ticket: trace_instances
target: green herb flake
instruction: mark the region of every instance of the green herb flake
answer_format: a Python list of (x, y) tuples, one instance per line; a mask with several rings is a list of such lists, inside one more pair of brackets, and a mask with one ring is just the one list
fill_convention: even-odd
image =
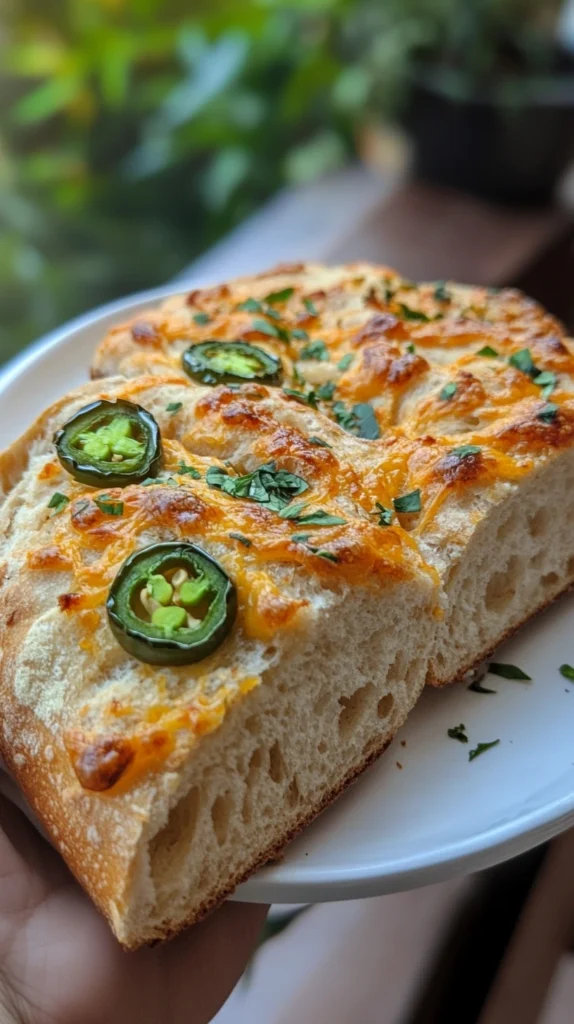
[(271, 462), (260, 467), (252, 473), (242, 476), (230, 476), (225, 470), (215, 466), (209, 468), (206, 475), (207, 484), (235, 498), (255, 501), (277, 512), (284, 508), (293, 498), (306, 491), (309, 486), (303, 478), (283, 470), (278, 470), (275, 463)]
[(562, 676), (570, 681), (574, 681), (574, 667), (566, 663), (560, 666), (559, 671)]
[(297, 543), (306, 543), (309, 539), (310, 534), (293, 534), (291, 537), (291, 541)]
[(336, 385), (334, 382), (330, 381), (322, 385), (317, 389), (317, 396), (319, 400), (326, 401), (330, 401), (333, 399), (334, 393), (336, 389)]
[(436, 284), (434, 291), (434, 297), (437, 301), (444, 302), (451, 302), (451, 296), (446, 287), (446, 281), (441, 281)]
[(392, 525), (393, 515), (393, 510), (385, 507), (382, 503), (376, 502), (377, 513), (372, 513), (379, 516), (378, 525), (382, 527), (386, 527)]
[(179, 461), (178, 468), (177, 472), (181, 475), (188, 475), (195, 479), (201, 479), (201, 473), (194, 467), (186, 465), (183, 461)]
[(355, 357), (353, 353), (347, 353), (340, 359), (337, 365), (338, 369), (344, 372), (349, 369), (353, 362)]
[(51, 515), (55, 515), (64, 509), (70, 500), (68, 497), (60, 492), (55, 492), (52, 496), (47, 506), (49, 509), (53, 509), (55, 511)]
[(415, 310), (400, 302), (398, 303), (400, 314), (403, 319), (412, 321), (429, 322), (432, 318), (420, 310)]
[(465, 725), (461, 723), (460, 725), (454, 727), (447, 730), (447, 735), (451, 738), (457, 740), (462, 743), (468, 743), (468, 737), (466, 733), (466, 729)]
[(302, 329), (298, 328), (294, 328), (291, 332), (291, 337), (296, 340), (303, 341), (308, 341), (309, 337), (308, 333)]
[(294, 287), (288, 287), (282, 290), (269, 293), (264, 300), (267, 303), (272, 305), (286, 302), (294, 295)]
[(476, 355), (481, 357), (492, 358), (498, 357), (499, 353), (492, 346), (486, 345), (477, 352)]
[(263, 308), (260, 302), (250, 297), (243, 302), (239, 304), (238, 308), (239, 310), (251, 313), (257, 312), (259, 313), (263, 312)]
[(101, 494), (98, 498), (94, 498), (94, 502), (101, 512), (104, 514), (112, 516), (122, 516), (124, 509), (124, 503), (121, 501), (115, 501), (107, 494)]
[(274, 323), (269, 323), (268, 321), (257, 319), (252, 322), (252, 330), (268, 336), (277, 338), (287, 343), (290, 341), (288, 332)]
[(500, 743), (500, 738), (490, 742), (484, 743), (479, 743), (476, 747), (469, 751), (469, 762), (474, 760), (474, 759), (482, 754), (486, 751), (496, 746)]
[(325, 441), (318, 437), (313, 435), (308, 438), (309, 442), (314, 445), (330, 449), (333, 447)]
[(511, 355), (509, 359), (509, 364), (521, 372), (533, 377), (537, 375), (538, 371), (534, 364), (530, 350), (526, 348)]
[(453, 382), (448, 382), (442, 389), (439, 394), (439, 399), (443, 401), (448, 401), (453, 398), (457, 391), (457, 384)]
[(242, 534), (237, 532), (230, 532), (228, 536), (231, 538), (236, 540), (244, 546), (247, 547), (251, 547), (253, 542)]
[(181, 410), (183, 403), (181, 402), (175, 402), (169, 403), (166, 407), (166, 412), (167, 412), (173, 415), (174, 414)]
[(416, 513), (420, 512), (422, 507), (421, 498), (421, 492), (418, 488), (408, 493), (393, 500), (393, 505), (396, 512), (405, 514)]
[(532, 681), (530, 676), (518, 667), (511, 664), (503, 663), (490, 663), (488, 669), (489, 673), (496, 675), (503, 678), (511, 680), (528, 682)]
[(478, 693), (483, 694), (496, 694), (498, 691), (489, 688), (483, 687), (481, 680), (476, 680), (468, 686), (468, 690)]
[(317, 409), (317, 397), (315, 391), (312, 390), (306, 393), (293, 389), (287, 388), (283, 388), (283, 393), (288, 396), (293, 398), (313, 408)]
[(305, 502), (287, 506), (279, 511), (279, 516), (284, 519), (297, 519), (301, 512), (308, 506), (308, 502)]
[[(302, 360), (308, 360), (329, 361), (329, 354), (325, 342), (321, 340), (317, 340), (304, 347), (299, 354), (299, 358)], [(296, 332), (291, 332), (294, 337)]]
[(193, 320), (196, 324), (201, 326), (206, 325), (210, 322), (210, 317), (208, 313), (204, 312), (200, 312), (193, 315)]
[(556, 374), (551, 371), (542, 371), (533, 379), (533, 383), (543, 389), (543, 395), (545, 399), (548, 398), (556, 386), (557, 380)]
[(308, 548), (311, 552), (319, 557), (323, 558), (334, 563), (338, 563), (339, 559), (335, 555), (328, 551), (314, 547), (309, 545)]
[(295, 517), (291, 516), (288, 518), (296, 518), (298, 524), (307, 526), (311, 525), (323, 527), (339, 525), (343, 525), (347, 522), (344, 518), (328, 513), (323, 510), (317, 510), (317, 511)]
[(414, 343), (410, 342), (409, 342), (406, 347), (406, 351), (410, 354), (415, 354), (416, 350)]
[(451, 450), (450, 454), (453, 455), (462, 460), (481, 453), (481, 448), (480, 446), (468, 444), (460, 446)]
[(318, 311), (315, 306), (312, 300), (308, 298), (303, 298), (303, 304), (305, 308), (309, 315), (314, 317), (318, 316)]
[(555, 403), (548, 402), (539, 412), (537, 415), (538, 419), (545, 423), (552, 423), (556, 419), (559, 408)]
[(358, 403), (353, 406), (352, 412), (357, 424), (356, 430), (352, 431), (359, 437), (370, 440), (374, 440), (380, 438), (380, 430), (373, 406), (369, 403)]

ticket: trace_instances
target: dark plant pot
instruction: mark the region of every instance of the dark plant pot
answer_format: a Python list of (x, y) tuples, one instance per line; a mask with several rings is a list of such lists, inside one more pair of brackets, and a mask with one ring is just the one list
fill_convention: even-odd
[(551, 200), (560, 177), (574, 158), (574, 71), (537, 83), (532, 82), (511, 97), (500, 90), (487, 90), (458, 96), (445, 87), (440, 72), (426, 69), (413, 75), (411, 97), (405, 121), (414, 145), (414, 170), (417, 176), (432, 183), (453, 187), (490, 200), (519, 205), (545, 204)]

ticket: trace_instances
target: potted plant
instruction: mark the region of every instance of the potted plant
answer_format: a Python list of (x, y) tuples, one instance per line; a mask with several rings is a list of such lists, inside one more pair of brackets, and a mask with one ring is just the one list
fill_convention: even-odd
[(560, 177), (574, 156), (574, 59), (559, 43), (560, 0), (432, 0), (389, 0), (383, 5), (368, 4), (371, 20), (364, 25), (372, 40), (361, 62), (371, 80), (370, 97), (379, 104), (392, 105), (412, 138), (415, 174), (428, 181), (454, 187), (491, 199), (509, 203), (528, 204), (548, 202)]

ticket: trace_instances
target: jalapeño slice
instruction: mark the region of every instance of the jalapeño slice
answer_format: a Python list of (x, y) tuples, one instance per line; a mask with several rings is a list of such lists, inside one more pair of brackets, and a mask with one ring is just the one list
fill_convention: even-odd
[(237, 383), (252, 381), (273, 385), (280, 385), (282, 378), (282, 365), (280, 359), (257, 346), (242, 342), (223, 342), (212, 340), (193, 345), (182, 354), (183, 367), (189, 376), (202, 383), (212, 385), (226, 383)]
[(141, 407), (128, 401), (111, 401), (100, 400), (82, 408), (55, 434), (54, 441), (58, 457), (65, 470), (78, 481), (96, 487), (119, 487), (140, 482), (149, 477), (156, 476), (160, 468), (162, 451), (160, 430), (153, 416)]
[(132, 656), (145, 663), (168, 666), (186, 665), (199, 661), (211, 654), (224, 640), (232, 628), (237, 613), (237, 596), (235, 586), (221, 566), (199, 547), (188, 543), (169, 542), (148, 546), (129, 557), (123, 565), (110, 588), (107, 605), (110, 626), (119, 644)]

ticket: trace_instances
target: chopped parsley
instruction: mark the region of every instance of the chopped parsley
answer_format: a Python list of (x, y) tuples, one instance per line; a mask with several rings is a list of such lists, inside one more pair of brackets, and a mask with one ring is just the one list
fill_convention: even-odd
[(420, 310), (415, 310), (400, 302), (398, 304), (401, 315), (403, 319), (407, 320), (425, 322), (429, 322), (432, 318)]
[(210, 317), (208, 313), (204, 312), (200, 312), (193, 315), (193, 321), (198, 325), (207, 325), (210, 321)]
[(299, 358), (303, 360), (310, 360), (329, 361), (329, 354), (324, 341), (320, 340), (317, 340), (304, 347), (299, 354)]
[(537, 418), (543, 422), (548, 423), (553, 422), (556, 418), (559, 408), (557, 404), (549, 402), (542, 408), (537, 415)]
[(559, 670), (561, 675), (565, 678), (571, 681), (574, 681), (574, 667), (566, 663), (561, 665)]
[(286, 302), (294, 295), (294, 287), (288, 287), (282, 290), (269, 293), (265, 298), (265, 302), (271, 305)]
[(380, 428), (373, 407), (368, 403), (356, 403), (350, 411), (341, 400), (333, 405), (333, 412), (338, 423), (344, 429), (362, 438), (373, 440), (380, 437)]
[(286, 519), (296, 519), (308, 505), (307, 501), (293, 505), (287, 506), (279, 512), (279, 517)]
[(556, 374), (551, 371), (542, 371), (534, 378), (533, 383), (542, 388), (542, 394), (544, 399), (548, 399), (556, 386), (557, 380)]
[(532, 359), (530, 349), (526, 348), (511, 355), (508, 361), (510, 365), (529, 376), (533, 377), (537, 375), (538, 371)]
[(295, 389), (283, 388), (283, 393), (288, 396), (293, 398), (313, 408), (317, 408), (317, 396), (314, 390), (310, 390), (307, 394)]
[(209, 486), (221, 490), (232, 497), (253, 500), (275, 511), (280, 512), (296, 496), (309, 489), (307, 482), (301, 477), (283, 470), (277, 470), (275, 463), (271, 462), (260, 467), (252, 473), (236, 477), (231, 476), (223, 469), (213, 466), (208, 469), (206, 479)]
[(457, 391), (457, 384), (453, 382), (448, 382), (442, 389), (439, 395), (439, 399), (443, 401), (448, 401), (453, 398)]
[(500, 743), (500, 738), (490, 742), (484, 743), (479, 743), (476, 747), (469, 751), (469, 761), (473, 761), (477, 757), (484, 753), (486, 751), (494, 747)]
[(181, 475), (188, 475), (195, 479), (201, 479), (201, 473), (195, 468), (191, 466), (186, 465), (183, 461), (179, 461), (178, 468), (177, 472)]
[(396, 512), (405, 514), (416, 513), (420, 512), (422, 507), (421, 498), (421, 490), (418, 488), (408, 493), (393, 500), (393, 505)]
[(347, 353), (340, 359), (337, 365), (338, 369), (344, 372), (350, 367), (353, 362), (355, 357), (353, 353)]
[(347, 522), (344, 518), (328, 513), (323, 510), (319, 510), (303, 515), (300, 512), (304, 506), (300, 506), (298, 510), (294, 510), (294, 514), (287, 515), (288, 509), (283, 510), (279, 514), (284, 518), (288, 518), (295, 521), (299, 525), (312, 526), (326, 526), (343, 525)]
[(228, 536), (231, 538), (236, 540), (242, 544), (243, 546), (248, 547), (252, 546), (252, 541), (246, 537), (242, 534), (237, 532), (230, 532)]
[(490, 358), (498, 357), (499, 353), (492, 346), (486, 345), (477, 352), (475, 355)]
[(333, 381), (329, 381), (317, 388), (317, 396), (320, 400), (327, 401), (331, 401), (334, 395), (336, 389), (336, 385)]
[(460, 725), (448, 729), (447, 733), (450, 738), (457, 740), (462, 743), (468, 743), (468, 737), (466, 733), (466, 729), (465, 725), (461, 723)]
[(298, 328), (294, 328), (291, 332), (291, 338), (302, 341), (308, 341), (309, 337), (308, 333), (302, 329)]
[(496, 694), (498, 691), (482, 686), (482, 681), (479, 679), (477, 679), (468, 686), (468, 690), (478, 693), (485, 694)]
[(107, 494), (103, 494), (99, 497), (94, 499), (94, 502), (101, 512), (107, 515), (114, 516), (122, 516), (124, 509), (124, 503), (121, 501), (115, 501)]
[(450, 293), (446, 290), (446, 284), (443, 280), (439, 282), (438, 281), (434, 290), (434, 297), (437, 301), (446, 302), (451, 302), (451, 297)]
[(55, 492), (52, 496), (47, 506), (50, 509), (54, 509), (53, 515), (55, 515), (61, 511), (69, 503), (70, 499), (65, 495), (60, 492)]
[(416, 350), (414, 343), (410, 342), (409, 342), (406, 347), (406, 351), (410, 354), (415, 354)]
[(314, 445), (330, 449), (333, 447), (325, 441), (318, 437), (313, 435), (309, 437), (309, 442)]
[(310, 545), (307, 545), (309, 551), (318, 556), (337, 564), (339, 560), (337, 556), (325, 550), (314, 547)]
[(268, 336), (277, 338), (288, 343), (290, 339), (289, 334), (286, 330), (278, 326), (274, 323), (269, 323), (268, 321), (257, 319), (252, 322), (252, 328), (253, 330)]
[(501, 663), (490, 663), (488, 669), (490, 673), (506, 679), (518, 681), (531, 681), (531, 677), (518, 667), (511, 664)]
[(455, 456), (460, 459), (468, 458), (481, 452), (481, 448), (480, 446), (468, 444), (469, 445), (463, 445), (456, 448), (452, 449), (450, 454)]
[(382, 503), (376, 501), (376, 506), (377, 512), (372, 514), (379, 515), (378, 524), (379, 526), (384, 527), (391, 525), (393, 518), (393, 510), (385, 507)]
[(310, 534), (293, 534), (291, 537), (291, 541), (297, 543), (306, 543), (309, 539)]
[(239, 304), (238, 309), (242, 311), (253, 313), (254, 312), (263, 312), (263, 308), (260, 302), (252, 298), (248, 298), (243, 302)]
[(315, 306), (313, 302), (310, 298), (303, 298), (303, 304), (309, 315), (314, 317), (318, 316), (318, 311)]
[(166, 407), (166, 412), (173, 414), (177, 413), (182, 407), (183, 403), (181, 402), (175, 402), (169, 403)]

